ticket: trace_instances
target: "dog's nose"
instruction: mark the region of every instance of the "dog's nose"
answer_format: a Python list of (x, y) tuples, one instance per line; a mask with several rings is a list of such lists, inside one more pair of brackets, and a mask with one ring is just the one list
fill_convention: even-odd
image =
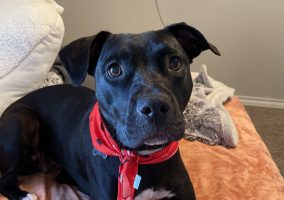
[(169, 112), (170, 108), (168, 103), (167, 102), (167, 101), (157, 98), (144, 98), (138, 102), (138, 108), (141, 115), (151, 118), (157, 117), (164, 116)]

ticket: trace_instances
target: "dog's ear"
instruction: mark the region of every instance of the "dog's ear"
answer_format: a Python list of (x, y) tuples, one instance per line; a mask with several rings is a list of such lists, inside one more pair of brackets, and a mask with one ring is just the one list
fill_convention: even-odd
[(216, 47), (208, 42), (205, 38), (199, 31), (192, 27), (182, 22), (165, 27), (165, 30), (170, 31), (181, 45), (191, 60), (198, 56), (202, 51), (209, 49), (215, 54), (220, 56), (221, 55)]
[(73, 85), (77, 86), (81, 85), (85, 78), (87, 73), (93, 76), (95, 72), (95, 68), (104, 44), (108, 37), (111, 33), (103, 31), (96, 35), (88, 37), (81, 38), (72, 42), (60, 50), (59, 55), (61, 62), (67, 71), (72, 81)]

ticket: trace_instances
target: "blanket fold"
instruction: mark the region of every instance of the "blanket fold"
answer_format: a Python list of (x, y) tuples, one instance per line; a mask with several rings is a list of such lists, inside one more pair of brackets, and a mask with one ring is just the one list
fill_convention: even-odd
[(218, 81), (215, 80), (208, 75), (206, 65), (202, 65), (199, 73), (192, 73), (193, 81), (193, 89), (192, 93), (191, 98), (186, 109), (184, 113), (186, 125), (186, 129), (184, 137), (189, 140), (197, 140), (205, 143), (209, 145), (215, 145), (219, 144), (228, 147), (236, 147), (238, 143), (238, 135), (237, 130), (231, 117), (224, 107), (223, 104), (231, 98), (234, 94), (235, 90)]

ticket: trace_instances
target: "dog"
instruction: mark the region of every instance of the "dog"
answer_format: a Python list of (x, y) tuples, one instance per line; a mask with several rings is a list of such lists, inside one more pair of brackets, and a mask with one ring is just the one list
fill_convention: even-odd
[[(144, 195), (143, 191), (151, 189), (168, 191), (166, 198), (186, 200), (195, 199), (195, 193), (188, 174), (184, 166), (177, 148), (177, 141), (181, 139), (185, 130), (183, 112), (189, 100), (193, 86), (190, 71), (190, 63), (203, 51), (208, 49), (217, 55), (221, 55), (216, 47), (209, 43), (199, 31), (184, 23), (177, 23), (156, 31), (151, 31), (138, 34), (113, 34), (103, 31), (96, 35), (79, 39), (70, 43), (59, 52), (59, 56), (72, 81), (73, 85), (64, 84), (40, 89), (25, 96), (8, 107), (0, 118), (0, 193), (12, 200), (30, 197), (27, 192), (21, 190), (18, 186), (17, 175), (31, 173), (37, 170), (44, 170), (38, 164), (40, 160), (45, 160), (45, 164), (56, 163), (62, 168), (63, 182), (74, 184), (83, 192), (95, 200), (132, 199)], [(80, 86), (88, 73), (95, 78), (95, 91)]]

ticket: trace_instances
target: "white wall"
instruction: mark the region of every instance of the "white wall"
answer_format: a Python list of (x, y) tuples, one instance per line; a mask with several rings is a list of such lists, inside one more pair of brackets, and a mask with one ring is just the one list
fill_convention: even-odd
[[(236, 89), (236, 94), (242, 95), (267, 98), (284, 99), (284, 0), (273, 0), (269, 1), (265, 0), (216, 0), (212, 1), (196, 0), (159, 0), (160, 11), (164, 21), (168, 24), (183, 21), (194, 26), (202, 32), (210, 42), (217, 46), (223, 56), (217, 57), (208, 51), (194, 61), (192, 69), (196, 71), (200, 65), (204, 63), (208, 65), (208, 70), (210, 75), (219, 80)], [(87, 0), (83, 1), (73, 0), (58, 0), (58, 3), (62, 5), (65, 9), (63, 17), (66, 27), (65, 44), (79, 37), (94, 34), (101, 30), (108, 30), (116, 33), (121, 32), (134, 32), (134, 33), (162, 28), (155, 5), (154, 0)]]

